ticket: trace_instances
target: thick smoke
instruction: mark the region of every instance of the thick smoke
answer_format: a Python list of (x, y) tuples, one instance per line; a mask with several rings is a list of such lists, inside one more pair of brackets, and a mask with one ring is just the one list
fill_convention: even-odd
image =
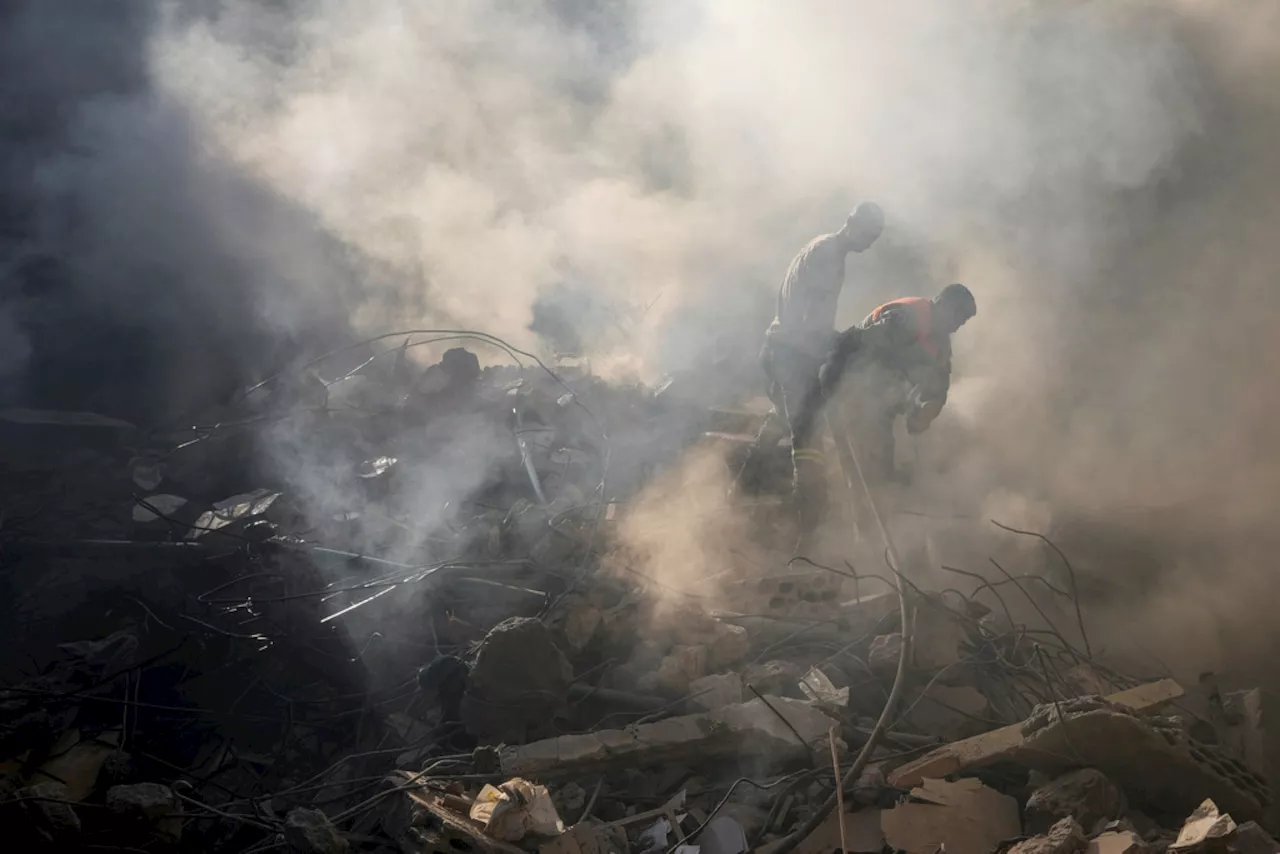
[[(1280, 174), (1280, 14), (1264, 1), (916, 3), (734, 0), (450, 4), (305, 0), (267, 4), (227, 0), (102, 20), (32, 2), (5, 35), (47, 72), (56, 56), (67, 115), (55, 156), (14, 145), (5, 162), (6, 185), (20, 172), (31, 211), (21, 240), (6, 236), (4, 270), (54, 256), (76, 300), (155, 341), (176, 324), (220, 359), (245, 366), (269, 361), (269, 342), (324, 327), (337, 339), (347, 316), (361, 332), (426, 325), (470, 326), (536, 345), (530, 324), (564, 293), (591, 296), (590, 329), (574, 333), (605, 371), (650, 376), (692, 363), (750, 365), (786, 260), (814, 234), (835, 228), (855, 200), (874, 197), (888, 211), (889, 229), (873, 250), (852, 260), (841, 322), (853, 322), (882, 299), (965, 280), (978, 295), (980, 315), (956, 337), (957, 379), (948, 411), (920, 444), (920, 482), (934, 504), (973, 515), (997, 501), (1038, 520), (1085, 515), (1134, 530), (1143, 550), (1180, 555), (1189, 536), (1228, 592), (1260, 582), (1250, 549), (1278, 492), (1271, 367), (1275, 362), (1276, 176)], [(166, 367), (145, 377), (157, 394), (172, 394), (199, 364), (189, 348), (172, 360), (153, 347), (134, 361)], [(2, 322), (29, 330), (0, 346), (0, 364), (13, 373), (37, 347), (30, 296)], [(1186, 614), (1187, 589), (1176, 585), (1154, 600), (1152, 625)], [(83, 55), (48, 46), (55, 29), (85, 39)], [(1120, 508), (1170, 506), (1138, 523)], [(103, 84), (96, 61), (127, 79)]]

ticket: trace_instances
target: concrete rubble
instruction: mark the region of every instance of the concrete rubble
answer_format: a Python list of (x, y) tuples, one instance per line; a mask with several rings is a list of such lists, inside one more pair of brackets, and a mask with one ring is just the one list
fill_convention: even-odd
[[(741, 415), (589, 375), (477, 366), (463, 352), (418, 371), (401, 352), (367, 352), (375, 366), (300, 376), (259, 390), (208, 424), (279, 419), (324, 438), (341, 499), (314, 507), (268, 470), (240, 459), (245, 449), (233, 435), (134, 436), (120, 451), (117, 528), (55, 528), (1, 545), (16, 560), (69, 561), (63, 584), (40, 591), (41, 608), (63, 607), (36, 668), (0, 689), (0, 801), (17, 850), (92, 849), (515, 854), (832, 854), (936, 854), (1158, 854), (1162, 851), (1276, 853), (1274, 709), (1265, 692), (1125, 673), (1047, 617), (1013, 612), (992, 585), (1036, 602), (1015, 575), (963, 588), (910, 578), (901, 597), (888, 578), (780, 557), (770, 550), (785, 531), (768, 499), (747, 544), (769, 558), (731, 563), (709, 584), (668, 553), (657, 569), (623, 533), (647, 484), (707, 435), (747, 434)], [(462, 496), (432, 499), (433, 475), (457, 434), (484, 435), (503, 449)], [(1059, 609), (1073, 614), (1079, 602), (1057, 593)]]

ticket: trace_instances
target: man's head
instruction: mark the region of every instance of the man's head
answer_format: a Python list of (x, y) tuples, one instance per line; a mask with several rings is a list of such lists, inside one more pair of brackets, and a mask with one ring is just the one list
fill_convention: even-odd
[(870, 247), (880, 235), (884, 227), (884, 214), (880, 207), (872, 202), (864, 202), (859, 204), (849, 216), (839, 233), (844, 240), (849, 251), (861, 252)]
[(949, 334), (957, 330), (977, 313), (975, 297), (966, 286), (957, 283), (946, 286), (933, 301), (934, 305), (933, 315), (935, 328)]

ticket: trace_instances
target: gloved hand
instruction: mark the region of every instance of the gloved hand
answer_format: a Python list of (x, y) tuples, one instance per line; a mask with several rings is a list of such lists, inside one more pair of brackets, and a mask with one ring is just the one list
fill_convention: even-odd
[(910, 435), (917, 435), (925, 431), (941, 411), (942, 405), (934, 400), (922, 403), (916, 403), (908, 412), (905, 419), (907, 430)]

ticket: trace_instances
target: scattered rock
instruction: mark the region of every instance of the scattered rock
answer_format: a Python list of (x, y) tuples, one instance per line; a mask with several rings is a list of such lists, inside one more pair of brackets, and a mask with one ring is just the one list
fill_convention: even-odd
[(866, 766), (852, 788), (852, 800), (856, 803), (866, 806), (872, 806), (877, 804), (887, 786), (886, 778), (883, 770), (879, 764)]
[[(948, 674), (939, 679), (944, 682), (964, 677), (964, 668), (956, 667), (962, 658), (961, 645), (968, 638), (965, 629), (943, 605), (935, 607), (919, 607), (917, 613), (912, 650), (913, 664), (918, 668), (934, 671), (948, 668)], [(896, 669), (896, 658), (893, 665)]]
[(135, 784), (113, 786), (106, 792), (106, 804), (112, 811), (125, 818), (150, 824), (154, 832), (172, 840), (177, 840), (182, 836), (183, 822), (181, 816), (182, 804), (170, 787), (148, 782)]
[(1236, 823), (1229, 814), (1221, 813), (1213, 800), (1206, 799), (1186, 820), (1174, 843), (1169, 847), (1169, 851), (1187, 851), (1212, 850), (1217, 847), (1237, 829)]
[(461, 711), (469, 732), (482, 739), (509, 741), (524, 740), (527, 729), (544, 727), (563, 706), (573, 677), (572, 666), (554, 642), (551, 633), (540, 620), (528, 618), (510, 618), (496, 625), (483, 640), (469, 676)]
[(677, 646), (663, 659), (656, 672), (640, 680), (641, 690), (647, 690), (651, 684), (652, 689), (672, 695), (681, 695), (689, 693), (691, 683), (705, 675), (707, 666), (707, 648), (703, 646)]
[(882, 676), (891, 676), (896, 673), (901, 654), (903, 642), (901, 632), (876, 636), (871, 643), (868, 654), (868, 664), (872, 671)]
[(571, 594), (562, 601), (557, 611), (550, 620), (551, 627), (562, 636), (569, 650), (574, 653), (581, 652), (592, 640), (603, 619), (603, 612), (585, 596), (578, 594)]
[(744, 684), (753, 686), (762, 694), (776, 696), (790, 696), (798, 690), (797, 686), (806, 669), (789, 661), (772, 660), (747, 667), (742, 674)]
[(167, 786), (155, 783), (140, 783), (134, 784), (113, 786), (106, 793), (106, 805), (117, 813), (134, 813), (150, 818), (157, 818), (173, 812), (179, 807), (179, 802), (172, 789)]
[(751, 642), (747, 630), (741, 626), (725, 623), (718, 623), (712, 638), (707, 646), (707, 667), (714, 672), (738, 663), (750, 652)]
[(1280, 844), (1255, 822), (1249, 821), (1238, 826), (1231, 842), (1232, 850), (1238, 854), (1275, 854), (1280, 851)]
[(1145, 854), (1149, 849), (1147, 845), (1138, 834), (1130, 830), (1116, 830), (1102, 833), (1090, 841), (1086, 850), (1086, 854)]
[(1118, 788), (1100, 772), (1094, 769), (1086, 768), (1066, 774), (1035, 790), (1026, 803), (1024, 817), (1027, 833), (1045, 833), (1055, 822), (1072, 815), (1087, 831), (1096, 828), (1099, 823), (1122, 816), (1126, 810), (1125, 798)]
[(569, 782), (555, 791), (552, 796), (553, 804), (560, 815), (572, 818), (580, 816), (585, 807), (588, 795), (585, 789), (575, 782)]
[(19, 790), (16, 795), (40, 835), (51, 841), (61, 841), (77, 836), (81, 830), (80, 820), (72, 805), (68, 803), (68, 790), (65, 784), (53, 782), (36, 784)]
[(688, 691), (691, 696), (690, 703), (699, 708), (710, 710), (733, 704), (741, 703), (744, 699), (742, 677), (736, 673), (711, 674), (694, 680), (689, 684)]
[(284, 837), (287, 849), (292, 854), (345, 854), (349, 848), (349, 843), (337, 830), (322, 811), (314, 809), (297, 808), (290, 811), (286, 816)]
[(1084, 851), (1089, 846), (1081, 825), (1074, 818), (1067, 816), (1056, 823), (1044, 834), (1035, 836), (1017, 844), (1009, 850), (1009, 854), (1073, 854)]

